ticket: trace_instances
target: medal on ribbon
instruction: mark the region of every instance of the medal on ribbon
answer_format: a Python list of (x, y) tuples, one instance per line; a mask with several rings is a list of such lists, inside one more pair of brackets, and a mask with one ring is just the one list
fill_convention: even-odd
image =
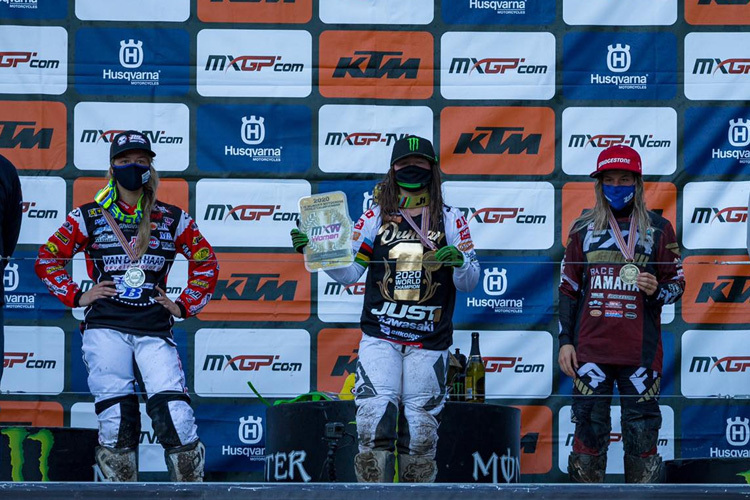
[(443, 264), (435, 258), (435, 253), (437, 246), (429, 239), (427, 235), (430, 225), (430, 217), (428, 207), (422, 207), (421, 212), (421, 227), (417, 226), (410, 214), (403, 209), (398, 211), (417, 234), (423, 245), (431, 249), (423, 254), (422, 265), (425, 270), (432, 272), (437, 271)]
[(144, 270), (137, 266), (138, 258), (134, 248), (128, 242), (114, 217), (105, 209), (101, 210), (108, 224), (124, 250), (130, 259), (131, 263), (131, 267), (127, 269), (123, 275), (123, 282), (127, 287), (134, 288), (138, 288), (142, 287), (146, 280), (146, 275)]
[(633, 264), (635, 253), (635, 247), (637, 236), (635, 214), (631, 213), (629, 224), (629, 231), (627, 244), (614, 216), (610, 210), (608, 216), (610, 226), (617, 246), (624, 257), (627, 263), (620, 268), (619, 275), (620, 279), (624, 284), (631, 285), (635, 285), (640, 271), (637, 265)]

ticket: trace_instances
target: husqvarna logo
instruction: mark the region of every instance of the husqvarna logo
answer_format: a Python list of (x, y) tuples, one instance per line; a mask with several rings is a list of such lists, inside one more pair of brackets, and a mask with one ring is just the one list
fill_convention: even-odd
[(122, 67), (131, 69), (140, 67), (143, 62), (143, 52), (142, 48), (143, 42), (131, 39), (127, 40), (120, 40), (119, 60)]
[(727, 442), (733, 446), (744, 446), (750, 442), (750, 419), (746, 418), (743, 419), (738, 416), (733, 419), (732, 418), (726, 419), (727, 425), (725, 433)]
[(496, 267), (484, 270), (483, 287), (485, 294), (492, 296), (501, 296), (506, 292), (507, 286), (507, 280), (506, 276), (507, 270), (503, 267), (501, 271)]
[(9, 263), (5, 269), (3, 275), (3, 283), (5, 291), (8, 292), (14, 291), (18, 287), (19, 281), (18, 263)]
[(263, 437), (262, 417), (257, 417), (249, 416), (247, 417), (240, 417), (239, 420), (238, 436), (240, 441), (244, 444), (250, 445), (259, 443)]
[(739, 118), (734, 120), (729, 120), (728, 139), (731, 146), (736, 147), (745, 147), (750, 145), (750, 120), (749, 120)]
[(622, 73), (628, 71), (631, 65), (630, 46), (626, 45), (617, 44), (608, 46), (607, 65), (609, 70), (614, 73)]
[(257, 145), (262, 143), (265, 137), (264, 117), (257, 117), (253, 115), (249, 118), (242, 116), (241, 136), (242, 142), (248, 145)]

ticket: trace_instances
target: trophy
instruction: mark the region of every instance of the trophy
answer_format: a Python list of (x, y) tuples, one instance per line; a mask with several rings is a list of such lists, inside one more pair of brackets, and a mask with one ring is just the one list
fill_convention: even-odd
[(353, 263), (353, 257), (351, 244), (352, 232), (352, 222), (348, 214), (346, 193), (340, 191), (336, 191), (304, 197), (299, 200), (300, 220), (299, 229), (308, 235), (309, 241), (304, 250), (305, 267), (309, 272), (345, 267)]

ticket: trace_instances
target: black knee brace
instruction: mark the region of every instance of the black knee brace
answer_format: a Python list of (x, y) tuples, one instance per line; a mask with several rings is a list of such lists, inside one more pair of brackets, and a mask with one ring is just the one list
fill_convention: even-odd
[(114, 405), (120, 404), (120, 423), (118, 433), (116, 448), (126, 448), (133, 449), (137, 448), (140, 440), (141, 425), (140, 414), (138, 399), (136, 395), (129, 395), (112, 398), (102, 401), (95, 404), (95, 412), (98, 415)]
[(166, 391), (150, 396), (147, 403), (147, 412), (152, 421), (153, 429), (161, 444), (165, 449), (183, 446), (174, 425), (169, 409), (169, 401), (184, 401), (189, 404), (191, 399), (184, 393), (172, 391)]

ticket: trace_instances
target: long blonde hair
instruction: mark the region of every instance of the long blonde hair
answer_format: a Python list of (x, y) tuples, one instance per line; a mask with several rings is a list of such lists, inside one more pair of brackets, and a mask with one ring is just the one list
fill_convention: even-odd
[[(595, 181), (594, 187), (596, 202), (595, 206), (591, 209), (586, 211), (571, 223), (570, 235), (592, 224), (595, 230), (605, 230), (609, 227), (608, 216), (610, 206), (604, 195), (603, 191), (601, 178), (597, 177)], [(653, 229), (651, 223), (646, 204), (644, 184), (641, 175), (635, 175), (635, 192), (633, 202), (633, 211), (641, 241), (645, 241), (650, 236)]]
[[(154, 207), (157, 197), (157, 191), (159, 183), (159, 177), (154, 167), (154, 160), (152, 159), (149, 164), (150, 178), (148, 182), (143, 185), (143, 190), (141, 208), (143, 213), (138, 228), (135, 248), (138, 259), (146, 253), (150, 241), (151, 227), (151, 213)], [(111, 167), (106, 176), (107, 181), (112, 177)]]
[[(384, 222), (390, 220), (392, 214), (398, 213), (399, 207), (399, 187), (396, 182), (394, 170), (392, 166), (387, 173), (384, 179), (377, 184), (374, 190), (375, 195), (374, 200), (375, 204), (379, 205), (381, 210), (381, 217)], [(430, 231), (438, 231), (441, 222), (443, 218), (442, 210), (443, 206), (443, 201), (440, 170), (436, 162), (431, 164), (432, 178), (428, 190), (430, 197), (429, 213), (430, 215)]]

